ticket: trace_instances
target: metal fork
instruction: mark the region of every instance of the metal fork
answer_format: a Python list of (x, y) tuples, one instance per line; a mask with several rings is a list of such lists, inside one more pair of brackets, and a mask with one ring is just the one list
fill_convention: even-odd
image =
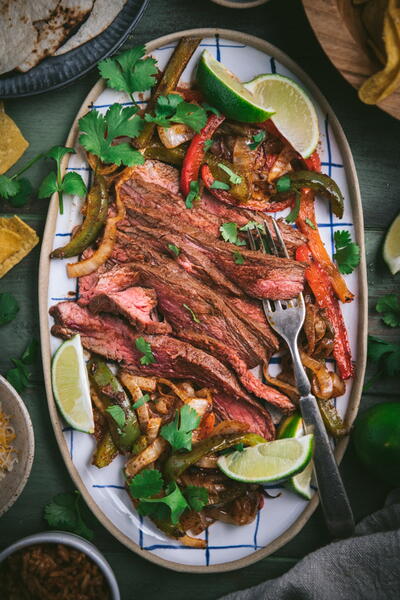
[[(295, 299), (288, 301), (274, 301), (266, 300), (262, 301), (264, 312), (270, 325), (287, 342), (293, 362), (294, 374), (297, 388), (300, 394), (299, 404), (306, 433), (313, 433), (315, 442), (314, 457), (314, 471), (318, 487), (319, 495), (327, 526), (333, 538), (341, 538), (350, 536), (354, 531), (354, 519), (348, 498), (332, 450), (329, 438), (322, 420), (316, 399), (311, 393), (311, 385), (301, 361), (298, 346), (298, 336), (305, 319), (305, 302), (301, 292)], [(275, 240), (271, 233), (268, 223), (264, 220), (265, 236), (257, 228), (248, 231), (249, 246), (254, 250), (258, 249), (266, 253), (265, 243), (267, 243), (271, 253), (277, 256), (288, 257), (288, 253), (277, 223), (272, 219), (275, 235)], [(257, 249), (256, 238), (259, 243)]]

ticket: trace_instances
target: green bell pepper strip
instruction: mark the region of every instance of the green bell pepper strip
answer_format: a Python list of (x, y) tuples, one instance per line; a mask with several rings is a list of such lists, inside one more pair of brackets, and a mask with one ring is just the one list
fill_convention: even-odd
[(333, 213), (339, 218), (343, 218), (344, 208), (344, 198), (338, 186), (334, 180), (327, 175), (313, 171), (299, 170), (301, 171), (294, 171), (288, 174), (290, 178), (291, 184), (290, 191), (301, 191), (302, 188), (309, 188), (318, 193), (326, 197), (330, 200)]
[(108, 189), (104, 177), (100, 175), (96, 175), (95, 180), (88, 194), (86, 205), (86, 212), (83, 222), (70, 241), (65, 246), (55, 249), (50, 255), (51, 258), (69, 258), (81, 254), (97, 237), (106, 220), (107, 216), (109, 201)]
[(157, 141), (153, 141), (147, 146), (143, 149), (143, 154), (146, 159), (153, 159), (168, 163), (181, 168), (185, 155), (187, 146), (182, 145), (174, 148), (166, 148), (162, 143)]
[(242, 442), (245, 446), (253, 446), (267, 441), (264, 438), (257, 434), (252, 433), (236, 434), (220, 435), (209, 437), (195, 444), (190, 452), (182, 453), (174, 453), (170, 455), (165, 464), (163, 469), (166, 480), (171, 481), (175, 480), (188, 468), (195, 463), (206, 454), (219, 452)]
[(96, 449), (93, 456), (92, 464), (98, 468), (102, 468), (109, 465), (119, 453), (118, 449), (114, 442), (110, 431), (106, 431), (105, 435), (103, 437), (97, 445)]
[(92, 358), (88, 364), (88, 371), (90, 379), (101, 399), (106, 402), (109, 406), (116, 405), (123, 409), (125, 417), (125, 424), (120, 428), (112, 416), (106, 411), (105, 416), (107, 420), (113, 440), (115, 444), (121, 452), (130, 452), (134, 444), (141, 434), (135, 411), (131, 407), (130, 401), (125, 391), (118, 380), (113, 374), (105, 362), (97, 358)]

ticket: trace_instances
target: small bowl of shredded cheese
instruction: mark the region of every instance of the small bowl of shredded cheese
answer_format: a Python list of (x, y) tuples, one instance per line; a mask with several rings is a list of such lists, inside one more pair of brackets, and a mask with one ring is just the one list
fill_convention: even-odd
[(24, 403), (13, 387), (9, 384), (7, 380), (0, 376), (0, 516), (9, 509), (21, 493), (28, 479), (31, 469), (34, 453), (34, 438), (33, 429), (29, 414)]

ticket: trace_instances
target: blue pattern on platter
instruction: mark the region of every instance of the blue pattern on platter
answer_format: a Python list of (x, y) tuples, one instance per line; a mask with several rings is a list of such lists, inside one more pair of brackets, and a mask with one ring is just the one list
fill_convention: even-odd
[[(185, 565), (204, 566), (225, 563), (242, 558), (264, 547), (281, 535), (296, 521), (307, 506), (307, 502), (284, 488), (270, 490), (276, 499), (265, 499), (265, 504), (254, 522), (244, 527), (236, 527), (221, 523), (214, 524), (201, 536), (209, 541), (207, 549), (193, 549), (182, 546), (165, 536), (147, 519), (142, 519), (134, 510), (124, 486), (121, 470), (123, 459), (119, 458), (106, 468), (99, 470), (91, 466), (91, 457), (94, 447), (94, 440), (88, 435), (65, 428), (64, 435), (74, 464), (88, 491), (98, 506), (113, 524), (141, 548), (147, 550), (164, 559)], [(207, 48), (242, 80), (246, 81), (263, 72), (276, 72), (302, 82), (274, 58), (252, 47), (222, 38), (217, 36), (203, 40), (183, 74), (182, 81), (189, 81), (202, 49)], [(350, 199), (346, 173), (337, 141), (330, 127), (328, 119), (315, 102), (318, 114), (321, 134), (321, 154), (323, 169), (337, 181), (343, 192), (345, 199)], [(352, 210), (349, 201), (345, 202), (345, 214), (341, 221), (334, 216), (328, 203), (321, 199), (317, 203), (317, 219), (323, 239), (329, 252), (333, 252), (333, 233), (339, 227), (353, 232)], [(73, 300), (75, 283), (67, 278), (65, 270), (66, 261), (52, 261), (50, 269), (49, 298), (49, 307), (63, 299)], [(77, 197), (65, 197), (65, 214), (58, 217), (53, 247), (62, 246), (74, 226), (80, 222), (80, 211), (81, 200)], [(344, 317), (349, 330), (353, 355), (356, 356), (358, 306), (357, 299), (358, 287), (357, 274), (347, 276), (348, 285), (356, 295), (356, 300), (350, 305), (343, 305)], [(130, 104), (124, 93), (106, 89), (88, 109), (95, 108), (103, 112), (114, 102)], [(81, 151), (77, 147), (77, 154), (70, 157), (68, 170), (78, 172), (88, 181), (88, 167)], [(160, 48), (152, 53), (158, 60), (162, 70), (176, 45), (172, 44)], [(340, 413), (344, 415), (351, 389), (350, 381), (345, 395), (337, 399), (337, 406)], [(280, 358), (275, 356), (271, 365), (271, 373), (278, 373)], [(60, 340), (52, 337), (52, 352), (59, 346)], [(52, 320), (49, 316), (49, 326)]]

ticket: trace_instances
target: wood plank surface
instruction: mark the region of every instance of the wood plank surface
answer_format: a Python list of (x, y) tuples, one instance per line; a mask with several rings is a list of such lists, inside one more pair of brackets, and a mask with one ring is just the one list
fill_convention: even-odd
[[(289, 54), (314, 80), (331, 104), (343, 126), (353, 152), (361, 186), (365, 216), (371, 334), (398, 341), (399, 333), (384, 326), (374, 309), (378, 297), (389, 292), (400, 292), (399, 279), (391, 277), (380, 257), (384, 231), (400, 209), (400, 183), (398, 175), (400, 123), (375, 107), (367, 107), (359, 102), (355, 91), (338, 73), (322, 51), (299, 4), (289, 0), (273, 0), (258, 8), (238, 11), (221, 7), (206, 0), (191, 2), (184, 0), (153, 0), (129, 43), (133, 45), (180, 29), (214, 26), (236, 29), (258, 36), (276, 45)], [(132, 600), (139, 597), (174, 599), (213, 600), (225, 593), (250, 586), (285, 572), (300, 558), (329, 541), (319, 508), (300, 534), (273, 556), (237, 572), (207, 576), (179, 574), (162, 569), (141, 559), (123, 547), (89, 514), (88, 519), (94, 527), (96, 544), (109, 560), (119, 581), (123, 600)], [(73, 487), (56, 445), (48, 414), (40, 367), (33, 376), (37, 384), (23, 395), (33, 421), (36, 438), (36, 454), (31, 476), (23, 494), (9, 512), (0, 519), (0, 550), (21, 537), (47, 529), (42, 517), (43, 506), (58, 493), (71, 491)], [(56, 144), (64, 143), (72, 121), (84, 97), (97, 79), (94, 71), (70, 87), (38, 97), (6, 102), (6, 109), (20, 126), (31, 145), (23, 160)], [(37, 275), (39, 251), (37, 247), (25, 260), (0, 280), (0, 291), (13, 292), (22, 307), (17, 319), (0, 329), (0, 372), (4, 373), (10, 366), (10, 358), (19, 355), (31, 337), (38, 333), (37, 292)], [(351, 443), (342, 462), (341, 469), (357, 519), (381, 507), (389, 489), (383, 484), (371, 485), (371, 477), (357, 461)], [(398, 381), (388, 379), (377, 383), (362, 400), (361, 410), (374, 403), (399, 398)], [(19, 213), (41, 235), (46, 217), (47, 201), (33, 200), (31, 204)], [(37, 184), (48, 169), (44, 163), (32, 171), (32, 183)], [(0, 212), (12, 214), (14, 210), (3, 203)], [(372, 364), (367, 370), (367, 377), (374, 373)]]

